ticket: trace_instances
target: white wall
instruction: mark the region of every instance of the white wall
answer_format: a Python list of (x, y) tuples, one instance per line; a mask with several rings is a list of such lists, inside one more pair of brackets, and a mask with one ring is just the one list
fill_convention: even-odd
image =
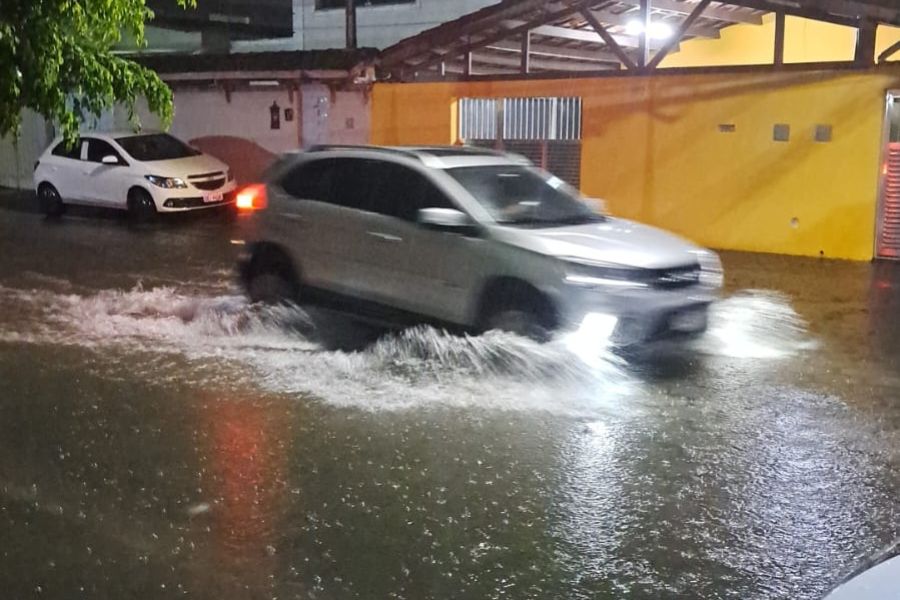
[[(207, 136), (233, 136), (252, 140), (270, 152), (283, 152), (299, 148), (299, 95), (295, 93), (293, 103), (289, 98), (287, 91), (278, 89), (270, 91), (238, 91), (231, 93), (229, 103), (224, 92), (219, 90), (176, 89), (174, 93), (175, 113), (170, 133), (187, 140)], [(270, 129), (270, 106), (276, 101), (281, 110), (281, 129)], [(293, 106), (295, 115), (294, 122), (284, 122), (284, 110)]]
[(332, 105), (328, 121), (328, 142), (334, 144), (369, 144), (370, 116), (370, 100), (362, 92), (338, 92)]
[(19, 138), (14, 140), (10, 137), (0, 138), (0, 186), (19, 188), (31, 188), (34, 163), (52, 139), (49, 131), (43, 118), (26, 109), (23, 113)]
[(333, 93), (324, 84), (306, 84), (302, 87), (303, 93), (302, 101), (303, 109), (302, 136), (302, 145), (305, 149), (317, 144), (367, 144), (369, 140), (370, 118), (370, 101), (362, 91), (341, 91)]
[[(286, 90), (243, 90), (232, 92), (229, 102), (222, 90), (175, 89), (175, 115), (170, 132), (182, 139), (190, 141), (212, 138), (198, 145), (204, 150), (221, 158), (251, 179), (264, 167), (262, 163), (274, 155), (318, 144), (367, 144), (369, 139), (371, 101), (362, 90), (334, 92), (322, 83), (307, 83), (295, 94), (292, 103)], [(30, 188), (34, 162), (52, 140), (52, 132), (46, 127), (44, 119), (27, 110), (23, 116), (21, 134), (15, 145), (10, 139), (0, 139), (0, 186)], [(124, 108), (117, 108), (86, 124), (85, 128), (104, 130), (121, 130), (132, 128)], [(136, 112), (144, 130), (159, 129), (159, 120), (147, 110), (145, 103), (139, 101)], [(270, 129), (270, 108), (274, 100), (280, 107), (280, 129)], [(294, 121), (285, 121), (284, 108), (293, 106)]]
[[(357, 0), (357, 14), (358, 46), (382, 48), (389, 46), (405, 38), (459, 17), (489, 5), (495, 4), (500, 0), (418, 0), (411, 4), (404, 4), (368, 7), (363, 5), (365, 0)], [(345, 14), (343, 9), (315, 10), (315, 0), (294, 0), (294, 37), (277, 40), (233, 42), (233, 51), (255, 51), (281, 49), (314, 49), (343, 48), (345, 44)]]

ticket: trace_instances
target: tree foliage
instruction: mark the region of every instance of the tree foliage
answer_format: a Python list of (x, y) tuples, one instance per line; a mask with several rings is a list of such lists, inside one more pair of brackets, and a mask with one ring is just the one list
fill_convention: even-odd
[[(122, 102), (133, 119), (135, 101), (142, 96), (146, 98), (149, 109), (158, 114), (163, 123), (170, 124), (172, 115), (172, 92), (154, 72), (111, 52), (124, 33), (132, 36), (140, 46), (144, 45), (144, 23), (154, 15), (143, 0), (0, 0), (0, 135), (17, 134), (23, 108), (28, 108), (57, 123), (68, 140), (75, 139), (81, 119), (89, 115), (99, 116), (102, 111)], [(195, 0), (177, 0), (182, 7), (194, 6)]]

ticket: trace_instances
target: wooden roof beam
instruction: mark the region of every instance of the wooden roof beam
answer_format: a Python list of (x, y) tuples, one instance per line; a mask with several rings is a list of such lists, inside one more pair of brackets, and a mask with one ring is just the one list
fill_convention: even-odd
[[(532, 34), (548, 37), (606, 45), (606, 40), (594, 29), (589, 30), (585, 29), (572, 29), (559, 26), (547, 25), (543, 25), (532, 29)], [(638, 48), (640, 41), (640, 36), (632, 36), (616, 34), (609, 34), (612, 39), (621, 47), (626, 48)], [(659, 40), (651, 40), (651, 48), (656, 49), (661, 48), (663, 43)], [(511, 24), (516, 22), (508, 22)]]
[[(620, 62), (617, 56), (606, 50), (595, 50), (575, 48), (569, 48), (544, 44), (539, 44), (532, 42), (530, 46), (530, 52), (532, 56), (588, 62)], [(484, 47), (488, 50), (510, 53), (521, 53), (521, 44), (504, 40)]]
[[(469, 41), (461, 47), (454, 49), (454, 53), (463, 53), (478, 49), (499, 41), (517, 36), (546, 23), (555, 22), (566, 18), (577, 12), (581, 7), (596, 4), (598, 0), (576, 0), (563, 8), (550, 12), (543, 12), (540, 16), (509, 29), (505, 29), (485, 36), (474, 41)], [(416, 64), (414, 68), (420, 68), (427, 67), (442, 61), (443, 57), (439, 56), (429, 58)], [(434, 46), (433, 42), (430, 47)]]
[(596, 17), (588, 9), (582, 9), (582, 14), (590, 25), (594, 28), (596, 34), (600, 36), (611, 52), (615, 54), (619, 60), (627, 69), (632, 70), (638, 67), (631, 58), (625, 52), (613, 35), (609, 33)]
[[(599, 21), (606, 26), (625, 26), (634, 19), (640, 18), (638, 12), (625, 12), (615, 13), (610, 10), (590, 10), (591, 14)], [(721, 37), (721, 32), (717, 27), (693, 25), (686, 34), (693, 36), (713, 39), (717, 39)]]
[(900, 52), (900, 40), (890, 46), (881, 53), (878, 57), (877, 62), (880, 63), (884, 63), (888, 61), (892, 56)]
[(783, 12), (787, 15), (832, 23), (851, 27), (855, 27), (859, 24), (857, 19), (850, 17), (833, 14), (816, 7), (802, 5), (796, 1), (772, 0), (719, 0), (737, 6), (741, 6), (769, 12)]
[(691, 26), (703, 13), (709, 6), (711, 0), (701, 0), (695, 6), (693, 11), (679, 26), (673, 35), (648, 63), (647, 68), (652, 69), (657, 67), (673, 48), (675, 48)]
[[(594, 71), (603, 68), (602, 64), (595, 63), (573, 62), (565, 60), (532, 57), (530, 63), (531, 69), (555, 71)], [(505, 56), (480, 50), (473, 52), (473, 63), (504, 67), (508, 67), (513, 70), (520, 70), (520, 58), (513, 56)], [(614, 58), (615, 69), (618, 65), (618, 61)]]
[[(762, 15), (740, 10), (729, 9), (722, 6), (710, 6), (704, 16), (729, 23), (739, 23), (757, 25), (762, 25)], [(652, 10), (660, 10), (686, 16), (691, 13), (695, 5), (675, 0), (652, 0)], [(615, 0), (621, 4), (638, 7), (640, 6), (640, 0)], [(740, 1), (730, 2), (723, 0), (719, 3), (740, 4)]]

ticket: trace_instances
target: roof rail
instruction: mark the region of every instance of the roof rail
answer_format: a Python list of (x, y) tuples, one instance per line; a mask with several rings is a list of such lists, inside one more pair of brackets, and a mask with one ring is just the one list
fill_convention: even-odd
[(404, 156), (411, 158), (420, 158), (415, 152), (397, 148), (372, 145), (329, 144), (312, 145), (306, 152), (321, 152), (347, 150), (368, 151), (381, 152)]

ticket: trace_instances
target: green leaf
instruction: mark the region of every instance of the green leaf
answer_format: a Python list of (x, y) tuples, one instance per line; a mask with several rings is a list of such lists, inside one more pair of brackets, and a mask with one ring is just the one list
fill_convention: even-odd
[[(135, 123), (134, 103), (142, 96), (167, 128), (172, 121), (172, 92), (155, 73), (125, 58), (112, 53), (112, 49), (127, 32), (140, 45), (144, 45), (144, 24), (154, 16), (143, 0), (3, 0), (0, 15), (0, 135), (17, 135), (23, 108), (28, 108), (57, 123), (67, 141), (76, 139), (80, 120), (89, 116), (99, 117), (103, 112), (121, 102)], [(177, 0), (181, 7), (195, 7), (195, 0)]]

